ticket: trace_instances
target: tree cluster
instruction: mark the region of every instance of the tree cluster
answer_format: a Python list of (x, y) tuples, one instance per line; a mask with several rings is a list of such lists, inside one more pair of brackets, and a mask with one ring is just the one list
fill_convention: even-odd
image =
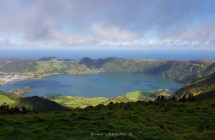
[(0, 114), (24, 114), (28, 112), (30, 112), (24, 107), (20, 107), (14, 106), (16, 107), (10, 107), (9, 105), (5, 104), (4, 104), (0, 106)]

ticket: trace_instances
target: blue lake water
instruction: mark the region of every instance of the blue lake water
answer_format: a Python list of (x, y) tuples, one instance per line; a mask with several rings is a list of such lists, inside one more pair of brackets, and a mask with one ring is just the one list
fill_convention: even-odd
[(165, 78), (159, 76), (149, 75), (138, 73), (96, 73), (98, 74), (82, 75), (55, 75), (44, 77), (41, 79), (27, 80), (19, 81), (12, 83), (7, 84), (1, 87), (0, 88), (1, 91), (7, 91), (13, 89), (24, 87), (31, 87), (33, 91), (24, 95), (27, 96), (34, 96), (32, 95), (41, 96), (64, 95), (80, 96), (89, 97), (99, 97), (97, 96), (111, 97), (125, 94), (126, 92), (139, 90), (143, 91), (159, 89), (163, 88), (174, 91), (182, 86), (178, 83), (171, 79)]

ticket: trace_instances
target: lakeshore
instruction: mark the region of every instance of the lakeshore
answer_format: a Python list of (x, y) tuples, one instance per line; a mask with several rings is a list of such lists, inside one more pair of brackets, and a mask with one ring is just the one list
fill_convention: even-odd
[(25, 76), (15, 73), (6, 73), (0, 72), (0, 86), (2, 86), (9, 83), (17, 81), (26, 80), (30, 78), (26, 76)]

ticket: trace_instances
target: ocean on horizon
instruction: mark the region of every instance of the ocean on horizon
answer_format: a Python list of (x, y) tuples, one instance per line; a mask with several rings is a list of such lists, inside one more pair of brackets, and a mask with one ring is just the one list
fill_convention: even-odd
[(215, 59), (214, 50), (155, 50), (104, 50), (55, 50), (37, 49), (33, 50), (27, 49), (11, 50), (13, 49), (1, 49), (0, 52), (0, 58), (4, 57), (9, 58), (27, 58), (36, 59), (46, 57), (55, 57), (67, 59), (79, 59), (84, 57), (88, 57), (96, 59), (97, 58), (117, 57), (124, 58), (142, 58), (146, 59), (165, 60), (210, 60), (215, 61)]

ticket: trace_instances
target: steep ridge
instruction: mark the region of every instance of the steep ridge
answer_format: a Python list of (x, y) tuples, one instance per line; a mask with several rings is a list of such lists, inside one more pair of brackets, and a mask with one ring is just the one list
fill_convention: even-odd
[(182, 98), (183, 96), (187, 97), (191, 95), (198, 99), (202, 99), (206, 98), (215, 97), (215, 73), (213, 73), (209, 75), (204, 77), (200, 78), (192, 83), (186, 86), (185, 86), (176, 92), (177, 98)]
[(161, 60), (155, 60), (135, 59), (113, 58), (97, 59), (85, 58), (78, 60), (68, 60), (60, 59), (53, 57), (48, 58), (42, 58), (37, 60), (27, 59), (6, 59), (0, 58), (0, 83), (4, 76), (9, 74), (11, 77), (16, 76), (11, 74), (18, 74), (18, 76), (24, 76), (24, 78), (35, 78), (57, 73), (78, 74), (89, 74), (99, 72), (120, 72), (143, 73), (148, 74), (159, 75), (165, 77), (171, 78), (179, 82), (185, 83), (189, 83), (196, 79), (201, 77), (206, 76), (214, 72), (215, 72), (215, 63), (211, 61), (205, 61), (201, 60), (197, 61), (183, 61)]
[[(201, 60), (195, 61), (182, 61), (162, 60), (155, 60), (135, 59), (127, 59), (117, 58), (113, 58), (111, 59), (102, 59), (102, 64), (98, 66), (104, 70), (102, 71), (111, 72), (130, 72), (151, 74), (156, 75), (160, 75), (166, 77), (171, 78), (183, 83), (188, 83), (200, 77), (210, 74), (215, 71), (215, 63), (210, 61), (205, 61)], [(95, 60), (88, 58), (86, 58), (81, 61), (81, 64), (85, 64), (88, 68), (98, 68), (97, 65), (101, 60), (99, 59)]]

